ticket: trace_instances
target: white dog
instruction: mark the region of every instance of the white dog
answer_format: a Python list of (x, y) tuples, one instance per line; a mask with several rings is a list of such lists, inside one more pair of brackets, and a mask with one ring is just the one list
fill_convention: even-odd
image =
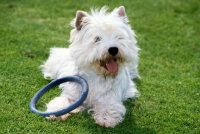
[[(138, 97), (139, 94), (132, 79), (138, 76), (137, 68), (138, 62), (138, 51), (139, 49), (136, 45), (135, 35), (130, 26), (125, 12), (125, 8), (122, 6), (115, 9), (110, 13), (106, 13), (107, 8), (103, 7), (100, 11), (93, 9), (91, 10), (91, 14), (81, 11), (77, 11), (75, 19), (70, 23), (74, 28), (71, 32), (70, 41), (71, 45), (67, 48), (52, 48), (48, 59), (41, 67), (45, 78), (55, 79), (73, 75), (78, 75), (84, 78), (88, 82), (89, 88), (89, 92), (87, 98), (80, 107), (72, 111), (72, 113), (79, 112), (86, 108), (92, 113), (92, 116), (97, 124), (106, 127), (114, 127), (123, 120), (126, 110), (122, 102), (128, 98)], [(50, 112), (62, 109), (74, 102), (80, 96), (81, 88), (79, 84), (67, 82), (58, 86), (63, 90), (60, 96), (53, 99), (47, 105), (47, 111)], [(60, 119), (65, 120), (69, 114), (67, 114), (60, 117), (51, 116), (47, 119)]]

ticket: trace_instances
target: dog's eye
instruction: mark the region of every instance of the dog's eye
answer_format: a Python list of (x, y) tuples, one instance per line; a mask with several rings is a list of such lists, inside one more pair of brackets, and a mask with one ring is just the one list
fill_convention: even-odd
[(117, 39), (120, 40), (125, 38), (121, 36), (118, 36)]
[(102, 39), (100, 37), (96, 37), (95, 39), (95, 43), (100, 41)]

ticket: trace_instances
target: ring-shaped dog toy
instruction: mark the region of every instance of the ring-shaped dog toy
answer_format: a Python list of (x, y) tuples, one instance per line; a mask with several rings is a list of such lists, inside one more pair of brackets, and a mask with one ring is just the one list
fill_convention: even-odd
[[(29, 107), (32, 112), (40, 115), (43, 116), (47, 117), (51, 115), (58, 116), (64, 115), (64, 114), (68, 113), (76, 108), (81, 105), (86, 98), (88, 93), (88, 85), (86, 81), (86, 80), (79, 76), (75, 76), (77, 75), (73, 76), (69, 76), (54, 80), (45, 86), (35, 94), (33, 98), (31, 100)], [(61, 110), (52, 112), (43, 112), (36, 109), (36, 104), (39, 99), (48, 91), (52, 88), (64, 82), (75, 82), (81, 85), (82, 89), (81, 95), (79, 97), (76, 101), (67, 107)]]

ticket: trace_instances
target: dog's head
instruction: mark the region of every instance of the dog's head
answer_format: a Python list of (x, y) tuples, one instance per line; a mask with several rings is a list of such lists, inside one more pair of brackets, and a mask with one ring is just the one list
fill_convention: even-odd
[(70, 49), (72, 50), (72, 54), (75, 60), (77, 65), (81, 68), (89, 69), (89, 70), (97, 72), (99, 74), (106, 76), (110, 75), (114, 76), (119, 73), (120, 69), (130, 66), (137, 66), (138, 56), (138, 49), (136, 45), (135, 35), (130, 26), (125, 12), (125, 8), (122, 6), (115, 9), (110, 13), (106, 13), (107, 8), (103, 7), (99, 12), (96, 8), (91, 10), (91, 14), (81, 11), (77, 11), (75, 19), (70, 24), (75, 28), (71, 32), (70, 43), (71, 41)]

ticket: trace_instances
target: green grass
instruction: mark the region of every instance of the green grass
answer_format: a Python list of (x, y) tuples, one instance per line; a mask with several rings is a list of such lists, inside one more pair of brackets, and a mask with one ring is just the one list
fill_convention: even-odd
[[(199, 42), (200, 36), (200, 0), (194, 0), (123, 0), (125, 1), (117, 0), (97, 0), (91, 1), (87, 0), (59, 0), (61, 1), (51, 0), (44, 1), (36, 0), (19, 0), (15, 1), (9, 0), (1, 0), (0, 5), (0, 106), (0, 133), (4, 134), (7, 133), (57, 133), (80, 134), (93, 134), (97, 133), (108, 134), (189, 134), (196, 134), (200, 133), (200, 46)], [(141, 49), (140, 56), (139, 70), (142, 80), (136, 79), (137, 87), (141, 94), (140, 98), (135, 101), (129, 99), (125, 104), (127, 108), (127, 113), (124, 122), (114, 128), (103, 128), (95, 124), (93, 120), (86, 112), (80, 113), (70, 117), (64, 122), (60, 121), (49, 121), (38, 115), (31, 113), (28, 107), (30, 100), (39, 89), (50, 81), (44, 80), (41, 71), (37, 68), (48, 57), (49, 49), (54, 46), (61, 47), (66, 47), (69, 45), (68, 41), (71, 28), (69, 24), (75, 15), (76, 10), (89, 11), (89, 7), (100, 7), (104, 5), (108, 5), (112, 9), (117, 6), (124, 5), (131, 24), (137, 35), (138, 45)], [(56, 89), (47, 94), (46, 99), (41, 100), (38, 105), (43, 109), (48, 97), (50, 98), (59, 94), (60, 90)]]

